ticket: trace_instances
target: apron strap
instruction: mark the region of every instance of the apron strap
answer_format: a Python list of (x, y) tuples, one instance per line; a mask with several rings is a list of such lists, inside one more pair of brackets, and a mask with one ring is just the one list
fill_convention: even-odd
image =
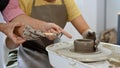
[(62, 4), (65, 4), (64, 1), (65, 0), (62, 0)]
[(35, 0), (33, 0), (32, 8), (33, 8), (35, 4)]

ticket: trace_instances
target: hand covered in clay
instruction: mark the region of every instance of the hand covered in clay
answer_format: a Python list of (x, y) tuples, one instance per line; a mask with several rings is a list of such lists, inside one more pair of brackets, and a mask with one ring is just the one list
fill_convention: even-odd
[(95, 41), (96, 40), (96, 36), (95, 32), (90, 29), (89, 29), (82, 34), (82, 35), (84, 39), (91, 39)]
[(33, 40), (40, 39), (40, 37), (45, 37), (49, 39), (50, 40), (52, 40), (56, 38), (58, 38), (62, 35), (61, 34), (67, 35), (66, 36), (69, 38), (73, 37), (61, 28), (55, 24), (53, 23), (46, 23), (48, 24), (44, 25), (43, 29), (45, 30), (36, 30), (31, 27), (32, 26), (26, 25), (23, 31), (23, 35), (25, 39), (26, 38), (28, 40)]
[[(44, 21), (35, 19), (26, 15), (20, 15), (18, 16), (11, 21), (16, 22), (17, 21), (18, 22), (25, 23), (23, 24), (28, 25), (32, 27), (33, 29), (34, 30), (38, 32), (40, 32), (40, 31), (47, 34), (46, 35), (45, 38), (46, 36), (49, 40), (53, 40), (59, 35), (60, 37), (60, 34), (64, 34), (66, 37), (71, 38), (72, 38), (72, 36), (60, 27), (57, 25), (53, 23), (49, 23)], [(20, 28), (16, 28), (15, 31), (16, 34), (21, 36), (24, 37), (26, 36), (23, 36), (23, 30), (24, 30), (26, 26), (24, 26)], [(30, 37), (29, 39), (31, 39)], [(57, 36), (54, 36), (55, 35)], [(28, 37), (27, 38), (28, 40)]]
[(94, 46), (95, 44), (94, 49), (95, 50), (96, 50), (99, 42), (100, 41), (96, 40), (96, 36), (95, 32), (90, 29), (89, 29), (82, 34), (82, 35), (84, 39), (90, 39), (94, 40)]

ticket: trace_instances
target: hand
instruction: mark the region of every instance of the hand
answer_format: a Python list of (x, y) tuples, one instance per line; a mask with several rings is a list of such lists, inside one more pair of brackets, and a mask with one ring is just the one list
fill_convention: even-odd
[(12, 40), (14, 44), (20, 44), (24, 42), (26, 40), (24, 39), (23, 38), (19, 36), (14, 33), (15, 28), (18, 28), (23, 26), (24, 24), (17, 22), (11, 22), (3, 25), (3, 30), (4, 28), (3, 33), (5, 33), (6, 34), (8, 38)]
[[(11, 21), (16, 22), (17, 21), (18, 22), (25, 23), (23, 24), (28, 25), (32, 27), (33, 29), (45, 32), (47, 32), (52, 33), (50, 32), (55, 33), (62, 33), (69, 38), (72, 38), (72, 36), (65, 31), (57, 25), (52, 23), (47, 23), (47, 22), (35, 19), (26, 15), (20, 15), (18, 16)], [(23, 37), (23, 29), (25, 28), (21, 27), (20, 28), (15, 30), (15, 32), (16, 30), (18, 34)], [(51, 40), (56, 38), (52, 36), (46, 36), (47, 38)]]
[(96, 35), (94, 31), (93, 33), (93, 31), (89, 29), (82, 34), (83, 36), (83, 38), (87, 39), (91, 39), (95, 41), (96, 39)]
[(71, 38), (72, 38), (71, 34), (67, 33), (67, 32), (57, 25), (53, 23), (45, 23), (43, 29), (42, 27), (43, 31), (43, 32), (48, 33), (59, 34), (55, 36), (54, 35), (52, 36), (48, 34), (49, 35), (46, 35), (47, 38), (51, 40), (55, 39), (56, 38), (60, 35), (64, 34), (66, 37)]
[(62, 37), (61, 36), (63, 33), (70, 38), (72, 37), (72, 36), (58, 26), (52, 23), (45, 23), (47, 24), (43, 26), (43, 29), (39, 30), (37, 30), (28, 25), (26, 25), (23, 31), (23, 38), (27, 39), (28, 40), (34, 40), (42, 38), (40, 37), (45, 37), (49, 39), (50, 40), (54, 40), (56, 38)]
[(94, 42), (94, 46), (95, 44), (94, 49), (95, 50), (96, 50), (99, 43), (99, 42), (100, 41), (96, 40), (96, 36), (95, 32), (89, 29), (82, 34), (84, 39), (92, 39)]

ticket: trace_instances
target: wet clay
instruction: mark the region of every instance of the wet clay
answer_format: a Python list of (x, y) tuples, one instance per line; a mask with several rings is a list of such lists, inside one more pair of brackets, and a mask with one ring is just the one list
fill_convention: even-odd
[(78, 39), (74, 40), (74, 50), (75, 52), (88, 53), (95, 52), (94, 45), (95, 47), (94, 41), (90, 39)]

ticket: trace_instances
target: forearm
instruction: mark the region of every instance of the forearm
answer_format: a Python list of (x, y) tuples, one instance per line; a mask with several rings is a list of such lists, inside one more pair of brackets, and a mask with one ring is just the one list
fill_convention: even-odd
[(71, 21), (72, 23), (81, 35), (83, 33), (88, 29), (90, 29), (90, 28), (82, 16), (81, 15), (75, 19)]
[[(35, 19), (23, 14), (24, 15), (20, 15), (14, 18), (11, 22), (20, 22), (26, 24), (24, 25), (29, 25), (33, 28), (37, 30), (41, 30), (43, 25), (43, 24), (46, 22)], [(23, 33), (23, 30), (25, 26), (22, 27), (17, 29), (15, 29), (15, 32), (19, 34), (21, 37)]]
[(84, 17), (80, 16), (78, 17), (72, 21), (72, 23), (76, 28), (79, 32), (80, 33), (82, 33), (80, 34), (84, 37), (82, 38), (89, 39), (93, 39), (95, 42), (96, 38), (96, 35), (94, 31), (90, 29), (90, 28), (83, 18)]
[(20, 15), (16, 17), (11, 21), (14, 22), (20, 22), (26, 24), (24, 25), (29, 25), (36, 29), (36, 27), (38, 27), (42, 26), (45, 22), (41, 20), (38, 20), (24, 14), (23, 14), (21, 15)]

